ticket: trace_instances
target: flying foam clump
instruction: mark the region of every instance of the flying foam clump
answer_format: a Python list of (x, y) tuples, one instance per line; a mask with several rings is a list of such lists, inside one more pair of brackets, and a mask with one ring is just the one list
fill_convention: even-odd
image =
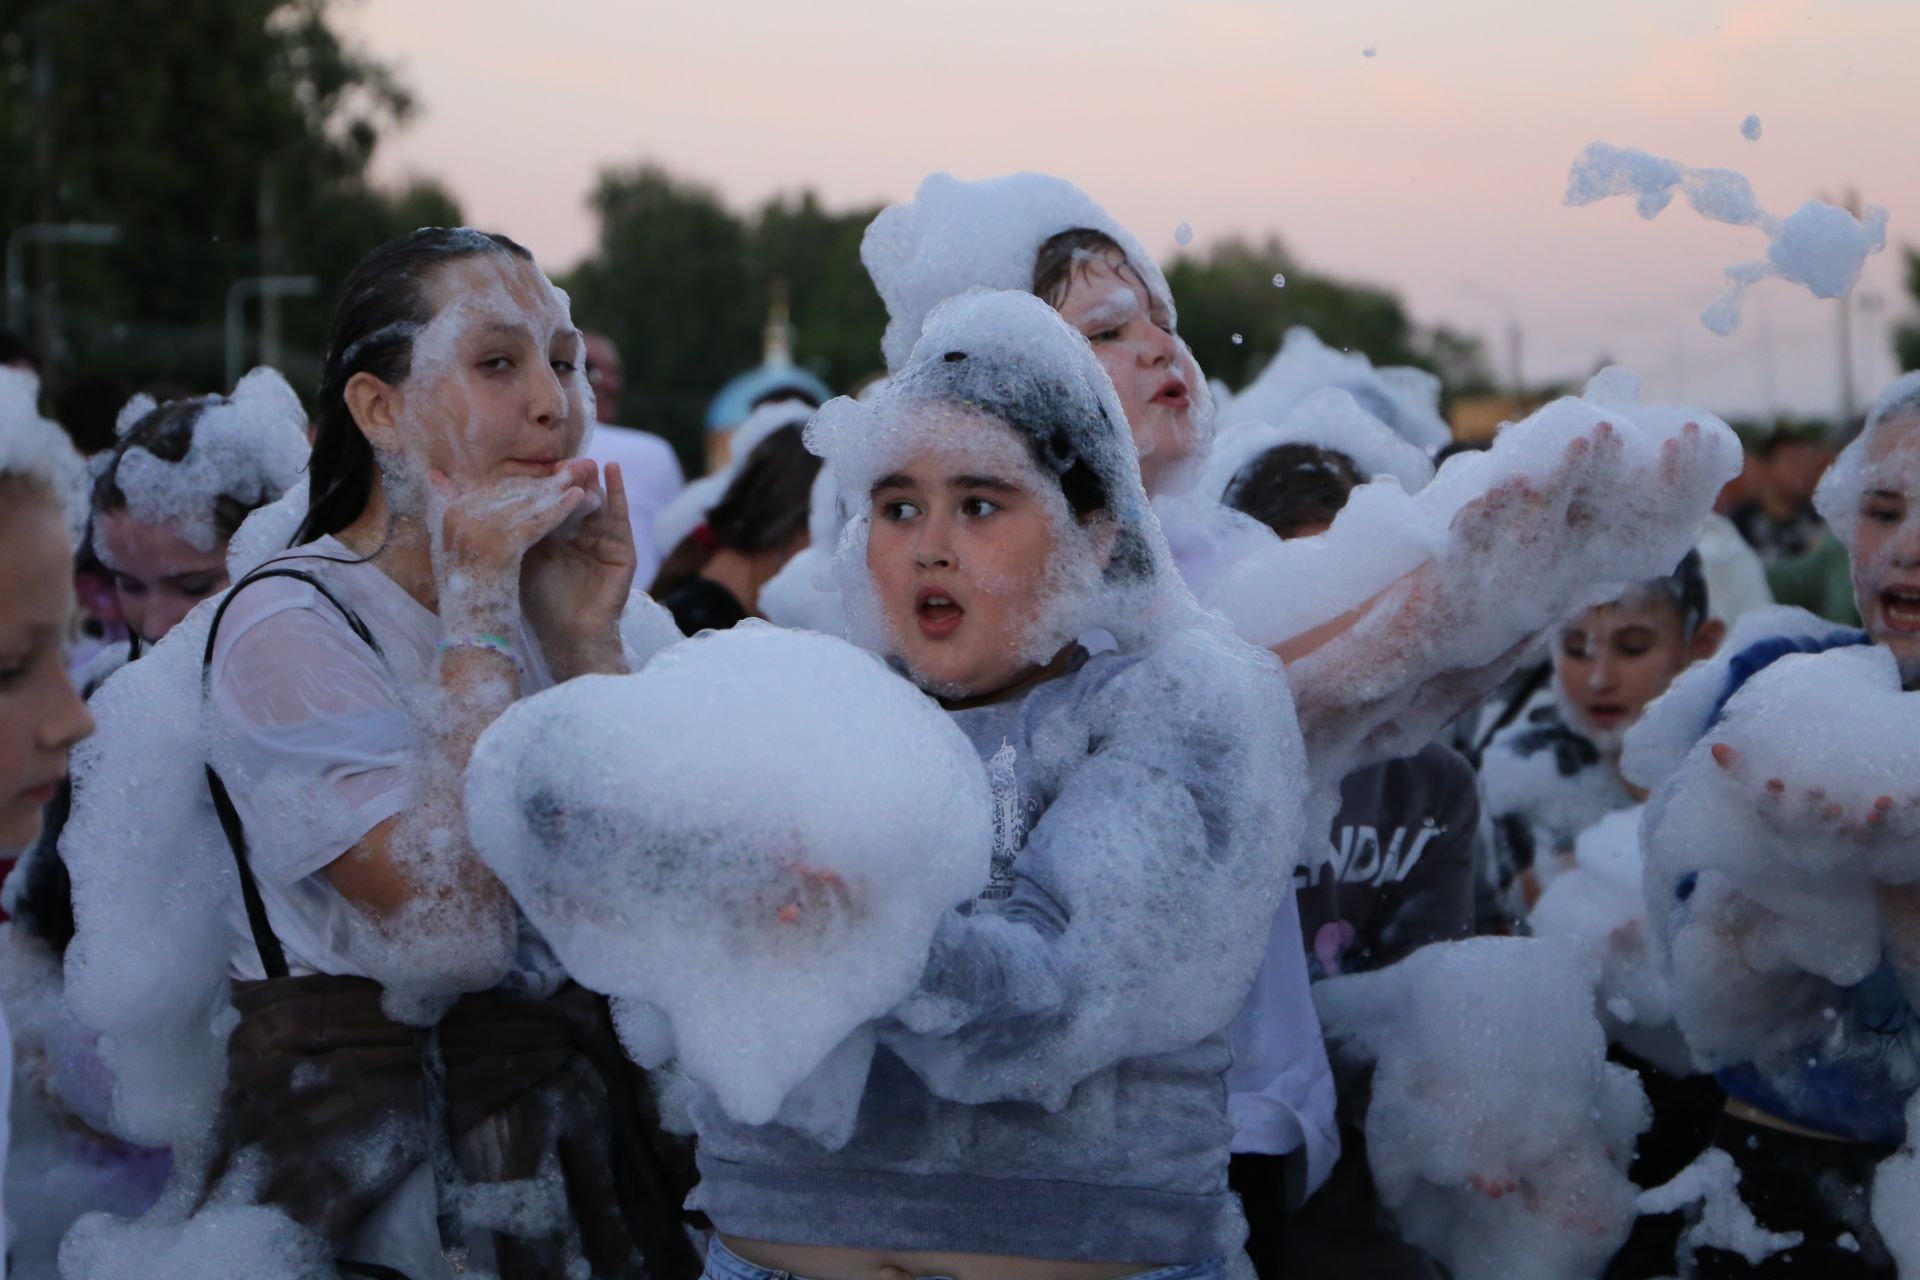
[[(1565, 201), (1583, 207), (1614, 196), (1632, 196), (1642, 218), (1655, 219), (1679, 192), (1705, 218), (1761, 230), (1768, 238), (1767, 257), (1735, 264), (1725, 270), (1730, 283), (1724, 293), (1702, 313), (1701, 320), (1710, 331), (1725, 337), (1739, 328), (1741, 299), (1750, 286), (1772, 276), (1800, 285), (1820, 299), (1843, 298), (1857, 283), (1867, 257), (1885, 250), (1888, 213), (1882, 206), (1868, 206), (1861, 216), (1822, 201), (1809, 201), (1783, 220), (1761, 206), (1746, 176), (1728, 169), (1695, 168), (1636, 149), (1594, 142), (1572, 164)], [(1758, 119), (1750, 118), (1751, 138), (1758, 136)]]

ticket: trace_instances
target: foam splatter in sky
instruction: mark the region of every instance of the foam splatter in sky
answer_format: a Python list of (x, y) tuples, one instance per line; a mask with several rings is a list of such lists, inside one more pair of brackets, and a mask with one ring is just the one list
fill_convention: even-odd
[[(1583, 207), (1614, 196), (1632, 196), (1643, 219), (1658, 217), (1679, 191), (1704, 218), (1759, 229), (1769, 238), (1766, 256), (1727, 267), (1727, 290), (1702, 312), (1702, 321), (1710, 331), (1725, 337), (1738, 329), (1742, 296), (1753, 285), (1772, 276), (1800, 285), (1822, 299), (1842, 298), (1856, 285), (1867, 258), (1885, 249), (1888, 210), (1869, 205), (1859, 217), (1846, 209), (1814, 199), (1783, 219), (1763, 208), (1744, 175), (1728, 169), (1695, 168), (1636, 149), (1594, 142), (1574, 161), (1565, 198), (1568, 204)], [(1749, 117), (1747, 137), (1758, 137), (1758, 118)]]

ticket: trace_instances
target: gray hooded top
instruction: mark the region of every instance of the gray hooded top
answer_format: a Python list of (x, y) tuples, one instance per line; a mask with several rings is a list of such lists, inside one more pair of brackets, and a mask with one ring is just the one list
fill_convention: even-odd
[[(993, 873), (979, 898), (943, 918), (919, 990), (873, 1030), (879, 1042), (849, 1141), (833, 1150), (789, 1127), (735, 1123), (708, 1097), (694, 1102), (702, 1182), (692, 1200), (725, 1235), (790, 1243), (1164, 1264), (1197, 1263), (1238, 1246), (1240, 1217), (1228, 1186), (1227, 1027), (1247, 991), (1300, 844), (1305, 760), (1285, 679), (1271, 656), (1240, 642), (1181, 593), (1135, 474), (1089, 458), (1137, 542), (1133, 548), (1161, 606), (1152, 627), (1101, 610), (1140, 609), (1140, 582), (1118, 582), (1090, 620), (1124, 638), (1121, 652), (1076, 656), (1066, 672), (1004, 702), (953, 713), (988, 765), (997, 813)], [(1032, 369), (1096, 365), (1085, 341), (1030, 295), (975, 296), (932, 316), (914, 361), (991, 360), (1014, 389)], [(828, 456), (850, 490), (860, 493), (862, 457), (887, 466), (871, 436), (910, 434), (914, 417), (885, 402), (829, 413)], [(1075, 445), (1056, 433), (1051, 451), (1125, 457), (1124, 417), (1111, 411)], [(864, 516), (842, 541), (842, 566), (864, 563)], [(1089, 382), (1100, 401), (1113, 396), (1103, 377)], [(1050, 471), (1071, 474), (1072, 458), (1054, 457)]]

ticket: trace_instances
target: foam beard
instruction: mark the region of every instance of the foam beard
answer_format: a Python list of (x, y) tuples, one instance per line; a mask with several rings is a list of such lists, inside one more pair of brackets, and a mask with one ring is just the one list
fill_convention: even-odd
[(1564, 722), (1575, 731), (1592, 742), (1604, 759), (1617, 761), (1622, 752), (1626, 735), (1639, 720), (1637, 716), (1612, 729), (1602, 729), (1592, 725), (1578, 707), (1567, 695), (1557, 671), (1550, 681), (1555, 705)]
[(1163, 473), (1159, 488), (1150, 498), (1179, 497), (1196, 491), (1207, 474), (1213, 450), (1215, 435), (1216, 405), (1212, 388), (1185, 341), (1176, 336), (1183, 358), (1182, 362), (1191, 376), (1189, 382), (1191, 434), (1186, 455)]

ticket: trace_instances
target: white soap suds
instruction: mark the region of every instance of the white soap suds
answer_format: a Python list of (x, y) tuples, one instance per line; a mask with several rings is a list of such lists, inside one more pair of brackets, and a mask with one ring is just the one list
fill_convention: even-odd
[(1424, 452), (1361, 407), (1348, 391), (1336, 388), (1325, 388), (1310, 393), (1290, 408), (1278, 427), (1244, 420), (1218, 437), (1202, 484), (1203, 495), (1225, 501), (1231, 484), (1248, 466), (1271, 449), (1288, 444), (1307, 445), (1340, 453), (1353, 461), (1363, 480), (1390, 479), (1412, 494), (1431, 481), (1434, 469)]
[(1573, 164), (1565, 197), (1566, 203), (1583, 207), (1614, 196), (1632, 196), (1643, 219), (1657, 217), (1679, 192), (1704, 218), (1759, 229), (1768, 239), (1767, 257), (1727, 267), (1728, 289), (1702, 313), (1702, 321), (1710, 331), (1726, 337), (1739, 327), (1741, 296), (1754, 284), (1771, 276), (1802, 285), (1818, 298), (1843, 298), (1858, 280), (1866, 258), (1885, 249), (1888, 218), (1887, 209), (1869, 205), (1861, 216), (1822, 201), (1809, 201), (1783, 220), (1761, 206), (1746, 177), (1732, 170), (1694, 168), (1635, 149), (1594, 142)]
[[(173, 529), (201, 550), (213, 550), (218, 539), (213, 500), (224, 495), (250, 507), (275, 501), (299, 482), (308, 457), (307, 418), (296, 394), (277, 370), (262, 366), (246, 373), (229, 396), (212, 398), (193, 423), (191, 443), (184, 457), (171, 463), (135, 444), (122, 455), (114, 475), (133, 521)], [(118, 425), (122, 437), (157, 407), (149, 396), (137, 396), (122, 409)]]
[(1751, 1266), (1757, 1266), (1767, 1257), (1802, 1243), (1802, 1233), (1775, 1233), (1762, 1228), (1739, 1194), (1740, 1172), (1729, 1153), (1712, 1147), (1666, 1184), (1641, 1193), (1638, 1205), (1641, 1214), (1670, 1214), (1699, 1204), (1699, 1210), (1682, 1235), (1681, 1254), (1709, 1247), (1738, 1254)]
[(1138, 240), (1082, 191), (1060, 178), (1030, 172), (970, 182), (939, 172), (925, 178), (912, 201), (888, 207), (868, 227), (861, 246), (862, 260), (888, 309), (889, 321), (881, 346), (889, 371), (903, 368), (935, 306), (972, 288), (1029, 291), (1033, 286), (1037, 251), (1052, 236), (1072, 229), (1098, 230), (1118, 244), (1149, 290), (1174, 319), (1173, 299), (1162, 272)]
[(829, 637), (748, 624), (673, 647), (636, 676), (584, 678), (520, 702), (483, 734), (469, 771), (467, 801), (474, 843), (580, 982), (629, 1002), (620, 1027), (636, 1057), (659, 1062), (667, 1052), (740, 1121), (766, 1123), (858, 1026), (887, 1012), (911, 991), (927, 956), (936, 917), (985, 885), (992, 834), (986, 777), (969, 742), (936, 705), (870, 655)]
[(1218, 411), (1217, 420), (1222, 433), (1247, 422), (1283, 423), (1304, 398), (1327, 387), (1346, 391), (1365, 410), (1417, 448), (1430, 452), (1451, 440), (1451, 432), (1439, 410), (1441, 386), (1437, 378), (1423, 370), (1406, 367), (1377, 367), (1363, 354), (1335, 350), (1323, 344), (1311, 330), (1297, 325), (1287, 331), (1281, 350), (1255, 378)]
[(1494, 1280), (1509, 1276), (1596, 1277), (1632, 1227), (1636, 1190), (1624, 1173), (1651, 1116), (1636, 1074), (1606, 1061), (1606, 1040), (1593, 1012), (1597, 965), (1584, 949), (1568, 940), (1480, 938), (1430, 945), (1390, 968), (1323, 980), (1313, 990), (1326, 1032), (1342, 1053), (1376, 1064), (1366, 1126), (1368, 1157), (1379, 1192), (1408, 1240), (1431, 1252), (1463, 1280)]
[(63, 428), (38, 413), (39, 378), (31, 372), (0, 365), (0, 477), (18, 474), (46, 487), (61, 504), (71, 538), (78, 542), (86, 523), (89, 481), (86, 468)]

